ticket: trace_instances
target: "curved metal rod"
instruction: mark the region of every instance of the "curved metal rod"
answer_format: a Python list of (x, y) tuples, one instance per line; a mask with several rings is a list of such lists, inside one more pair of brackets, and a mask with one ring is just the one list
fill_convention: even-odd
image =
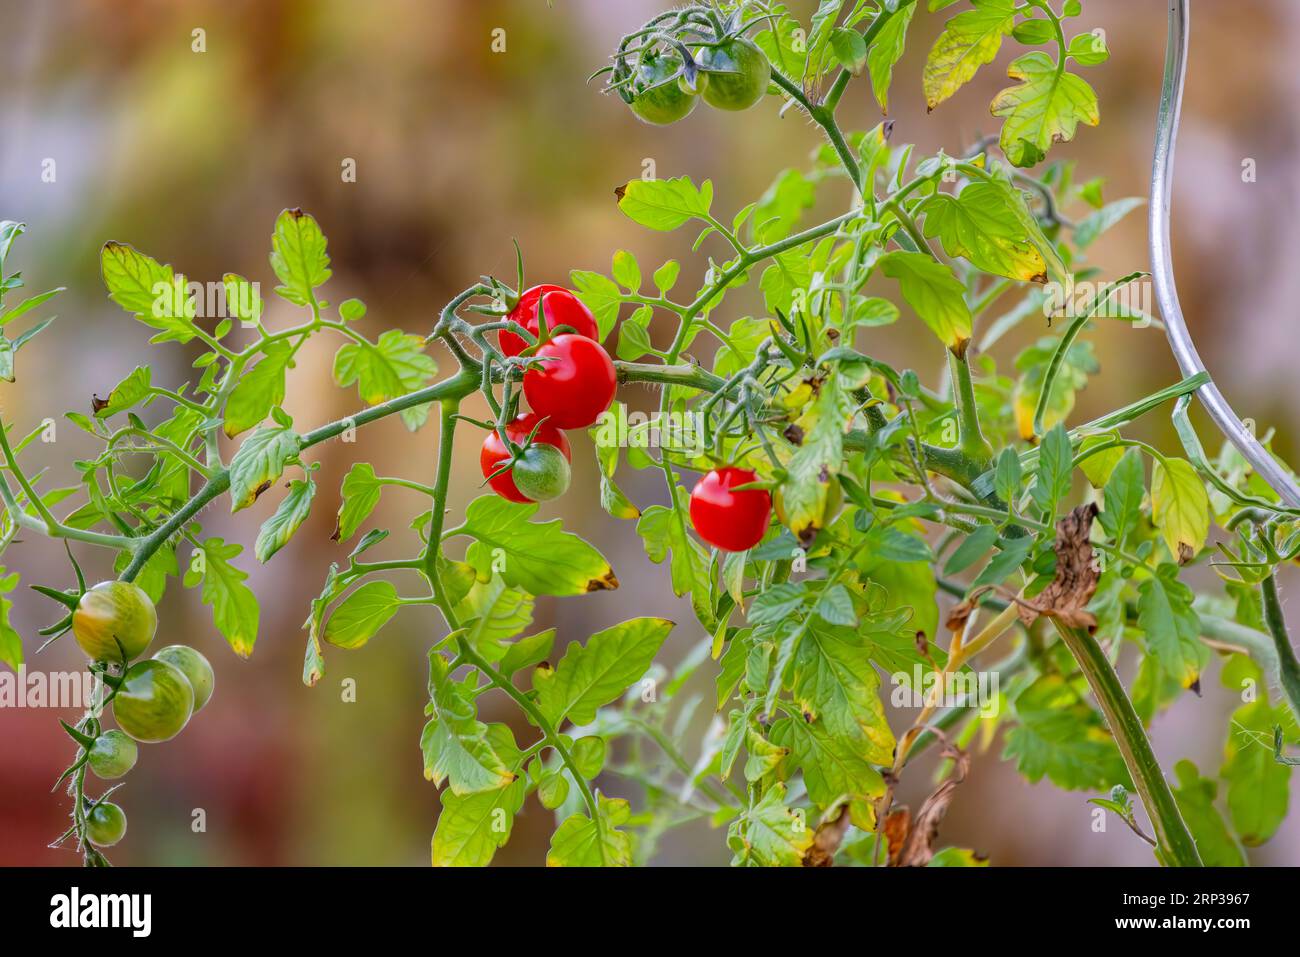
[[(1172, 265), (1170, 233), (1170, 210), (1175, 140), (1179, 121), (1186, 65), (1189, 25), (1189, 0), (1169, 0), (1168, 38), (1162, 92), (1157, 116), (1149, 208), (1149, 243), (1155, 294), (1172, 350), (1185, 377), (1206, 371), (1188, 331), (1177, 296)], [(1300, 486), (1259, 442), (1233, 410), (1212, 380), (1200, 387), (1196, 393), (1213, 421), (1224, 435), (1289, 507), (1300, 507)]]

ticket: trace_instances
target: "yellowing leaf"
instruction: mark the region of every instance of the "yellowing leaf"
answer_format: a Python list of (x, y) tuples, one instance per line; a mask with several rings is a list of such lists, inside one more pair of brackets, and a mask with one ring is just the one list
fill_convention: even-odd
[(880, 264), (884, 274), (899, 281), (903, 297), (929, 327), (949, 348), (958, 349), (970, 338), (972, 322), (970, 311), (964, 300), (962, 284), (948, 266), (918, 252), (896, 251), (881, 257)]
[(1010, 34), (1015, 20), (1014, 0), (972, 0), (974, 9), (963, 12), (949, 20), (929, 54), (923, 72), (923, 87), (929, 111), (952, 95), (975, 75), (979, 67), (992, 61), (999, 51), (1003, 36)]
[(1005, 89), (996, 96), (991, 105), (992, 115), (1004, 118), (999, 145), (1012, 164), (1019, 167), (1033, 166), (1042, 160), (1053, 143), (1073, 139), (1079, 121), (1094, 127), (1100, 121), (1096, 93), (1082, 78), (1058, 68), (1057, 63), (1043, 51), (1033, 51), (1010, 63), (1007, 75), (1023, 82), (1019, 85)]
[(1153, 470), (1152, 487), (1153, 522), (1161, 532), (1172, 556), (1181, 563), (1191, 560), (1204, 546), (1208, 537), (1209, 519), (1209, 500), (1204, 484), (1190, 463), (1182, 458), (1171, 458), (1157, 462)]

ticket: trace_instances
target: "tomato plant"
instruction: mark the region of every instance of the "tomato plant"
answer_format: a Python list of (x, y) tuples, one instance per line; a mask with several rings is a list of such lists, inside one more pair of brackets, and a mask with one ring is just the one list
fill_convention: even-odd
[[(103, 246), (100, 269), (111, 300), (166, 341), (198, 350), (196, 384), (165, 389), (141, 366), (72, 422), (105, 449), (77, 466), (83, 484), (63, 490), (22, 458), (36, 435), (0, 428), (5, 547), (23, 530), (67, 543), (74, 582), (33, 586), (69, 613), (45, 631), (51, 641), (71, 628), (101, 681), (96, 706), (67, 731), (78, 749), (67, 772), (74, 842), (93, 865), (125, 830), (121, 810), (87, 794), (86, 770), (110, 779), (130, 771), (136, 746), (100, 724), (106, 710), (133, 740), (158, 743), (176, 735), (212, 693), (212, 670), (201, 654), (172, 646), (135, 663), (178, 587), (197, 589), (234, 654), (249, 657), (259, 636), (258, 596), (241, 549), (197, 521), (217, 501), (239, 514), (269, 498), (252, 557), (266, 563), (302, 530), (324, 480), (342, 486), (334, 540), (346, 548), (307, 610), (303, 681), (316, 686), (333, 656), (358, 653), (398, 613), (434, 616), (421, 764), (441, 803), (430, 854), (435, 865), (487, 865), (530, 798), (556, 814), (548, 865), (645, 864), (665, 831), (706, 818), (741, 865), (977, 866), (979, 849), (941, 845), (943, 814), (971, 772), (970, 750), (993, 740), (1025, 779), (1079, 792), (1134, 832), (1161, 865), (1241, 864), (1286, 818), (1300, 676), (1278, 595), (1277, 568), (1300, 558), (1300, 513), (1228, 443), (1206, 450), (1188, 408), (1210, 377), (1202, 371), (1080, 422), (1075, 397), (1101, 373), (1090, 334), (1114, 322), (1135, 338), (1159, 334), (1123, 296), (1145, 273), (1103, 279), (1089, 248), (1136, 203), (1103, 199), (1103, 182), (1050, 153), (1101, 118), (1087, 75), (1109, 56), (1078, 0), (944, 2), (823, 0), (806, 23), (776, 2), (693, 3), (661, 13), (621, 38), (606, 69), (608, 105), (657, 124), (683, 119), (696, 105), (800, 111), (824, 138), (805, 167), (782, 170), (759, 200), (724, 213), (708, 180), (637, 178), (617, 190), (619, 213), (651, 231), (693, 231), (681, 244), (701, 256), (701, 286), (683, 291), (677, 259), (649, 269), (620, 249), (607, 274), (575, 268), (569, 285), (518, 290), (487, 276), (451, 297), (430, 329), (362, 334), (363, 303), (324, 298), (334, 268), (320, 223), (299, 208), (281, 213), (272, 232), (270, 268), (300, 322), (269, 327), (249, 278), (225, 276), (235, 321), (199, 324), (194, 300), (174, 268), (119, 241)], [(618, 576), (599, 548), (536, 512), (568, 485), (571, 460), (599, 483), (599, 503), (666, 570), (665, 587), (691, 603), (693, 652), (672, 672), (657, 660), (674, 622), (639, 616), (583, 637), (532, 628), (533, 605), (618, 588)], [(933, 117), (1001, 51), (1023, 44), (990, 107), (999, 135), (928, 154), (892, 139), (892, 123), (846, 131), (837, 108), (854, 82), (884, 110), (914, 17), (944, 17), (920, 78)], [(1244, 698), (1225, 723), (1223, 765), (1161, 767), (1147, 732), (1154, 718), (1213, 674)], [(415, 433), (436, 419), (438, 460), (431, 476), (382, 476), (363, 461), (338, 478), (313, 459), (317, 446), (392, 415)], [(339, 337), (332, 377), (366, 405), (343, 420), (301, 425), (283, 407), (295, 355), (316, 336)], [(59, 291), (4, 305), (23, 280), (3, 270), (21, 225), (0, 223), (0, 374), (14, 381), (16, 358), (45, 323), (8, 338), (10, 324)], [(481, 429), (480, 470), (491, 490), (466, 503), (448, 501), (456, 432)], [(939, 379), (881, 358), (892, 325), (926, 329)], [(919, 754), (940, 748), (942, 780), (914, 816), (895, 801)], [(406, 539), (370, 525), (381, 494), (400, 488), (423, 498)], [(119, 580), (87, 591), (76, 556), (97, 548), (112, 553)], [(1160, 448), (1134, 436), (1134, 422), (1168, 413), (1181, 446)], [(659, 501), (636, 504), (618, 483), (630, 468), (662, 480)], [(7, 622), (8, 598), (0, 599), (0, 658), (17, 668), (28, 644)], [(991, 702), (975, 686), (940, 702), (925, 689), (990, 674), (1001, 683)], [(621, 383), (658, 389), (651, 416), (617, 400)], [(520, 710), (513, 724), (479, 719), (486, 694)], [(717, 719), (703, 736), (690, 721), (703, 683)], [(124, 480), (121, 459), (143, 459), (142, 480)], [(1017, 326), (1034, 334), (1016, 351), (1006, 334)], [(673, 330), (657, 347), (649, 329), (657, 318)], [(168, 414), (151, 427), (137, 413), (147, 405)], [(440, 378), (431, 343), (451, 366)]]

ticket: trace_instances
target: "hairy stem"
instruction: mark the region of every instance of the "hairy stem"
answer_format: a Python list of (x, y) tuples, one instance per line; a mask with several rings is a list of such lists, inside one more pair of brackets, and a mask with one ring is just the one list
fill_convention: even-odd
[(1300, 700), (1300, 664), (1290, 640), (1280, 601), (1275, 574), (1270, 574), (1261, 584), (1264, 619), (1274, 643), (1278, 661), (1278, 678), (1295, 714), (1300, 717), (1297, 704)]
[(1154, 826), (1162, 864), (1184, 867), (1202, 865), (1199, 853), (1161, 769), (1142, 724), (1114, 669), (1096, 641), (1088, 633), (1063, 625), (1058, 619), (1052, 619), (1057, 631), (1082, 671), (1105, 717), (1142, 801)]

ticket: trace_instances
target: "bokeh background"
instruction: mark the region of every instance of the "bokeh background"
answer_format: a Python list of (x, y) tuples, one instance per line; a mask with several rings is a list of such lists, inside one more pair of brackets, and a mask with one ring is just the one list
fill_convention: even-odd
[[(378, 0), (374, 2), (0, 0), (0, 217), (31, 224), (12, 257), (33, 290), (64, 284), (56, 324), (20, 354), (18, 383), (0, 386), (4, 418), (24, 433), (43, 417), (84, 410), (137, 364), (150, 363), (156, 384), (194, 380), (190, 347), (147, 345), (148, 332), (107, 301), (97, 270), (102, 242), (124, 240), (203, 282), (234, 270), (273, 286), (267, 259), (271, 226), (280, 209), (299, 205), (316, 215), (330, 239), (332, 302), (356, 295), (370, 306), (364, 329), (427, 332), (441, 303), (480, 273), (513, 274), (512, 236), (519, 239), (532, 281), (564, 281), (570, 268), (607, 269), (613, 250), (632, 249), (647, 270), (672, 256), (685, 262), (684, 289), (700, 278), (689, 235), (648, 233), (617, 212), (612, 191), (653, 159), (660, 174), (714, 179), (717, 210), (735, 210), (759, 195), (782, 167), (804, 163), (816, 131), (772, 101), (741, 117), (704, 110), (670, 129), (649, 128), (585, 81), (624, 33), (666, 5), (652, 0)], [(232, 521), (223, 505), (204, 514), (207, 529), (250, 547), (243, 559), (262, 604), (261, 636), (251, 661), (230, 654), (195, 593), (172, 586), (161, 607), (162, 640), (193, 643), (216, 664), (216, 698), (174, 743), (147, 748), (120, 795), (132, 827), (113, 857), (123, 864), (425, 864), (438, 803), (418, 754), (433, 617), (405, 611), (361, 652), (327, 648), (328, 676), (313, 690), (300, 683), (306, 604), (349, 547), (330, 542), (340, 480), (353, 459), (372, 460), (380, 472), (427, 480), (434, 468), (434, 427), (410, 436), (394, 418), (361, 431), (356, 444), (319, 446), (321, 490), (310, 521), (269, 565), (255, 569), (250, 546), (272, 496)], [(1280, 449), (1295, 457), (1300, 395), (1295, 383), (1298, 201), (1300, 5), (1284, 0), (1197, 0), (1175, 193), (1174, 240), (1182, 303), (1212, 372), (1242, 412), (1281, 432)], [(1000, 743), (979, 757), (942, 830), (943, 842), (973, 847), (999, 864), (1149, 864), (1151, 854), (1118, 824), (1094, 834), (1085, 795), (1027, 783), (998, 758)], [(1082, 25), (1105, 28), (1113, 57), (1085, 74), (1099, 92), (1103, 123), (1052, 154), (1078, 160), (1080, 177), (1106, 176), (1106, 198), (1145, 194), (1163, 53), (1165, 5), (1157, 0), (1088, 0)], [(669, 664), (703, 637), (631, 529), (595, 508), (595, 470), (582, 440), (572, 493), (543, 510), (604, 549), (624, 584), (618, 592), (538, 603), (537, 620), (570, 641), (633, 614), (663, 614), (683, 622), (662, 656)], [(44, 846), (65, 827), (66, 800), (48, 793), (71, 747), (49, 709), (0, 711), (0, 864), (70, 864), (76, 857)], [(1003, 84), (1007, 51), (949, 103), (927, 116), (918, 80), (926, 52), (948, 14), (918, 14), (890, 96), (896, 141), (955, 151), (996, 128), (986, 104)], [(1104, 371), (1080, 397), (1078, 422), (1177, 379), (1161, 333), (1106, 325), (1092, 336)], [(1229, 701), (1211, 674), (1202, 699), (1188, 696), (1156, 721), (1153, 733), (1162, 760), (1190, 757), (1210, 775), (1219, 765)], [(354, 411), (358, 399), (329, 380), (333, 343), (321, 339), (301, 353), (286, 405), (299, 424), (318, 424)], [(1094, 247), (1090, 258), (1110, 277), (1147, 265), (1144, 215), (1138, 211)], [(942, 366), (919, 322), (874, 331), (865, 347), (936, 377)], [(29, 581), (65, 586), (69, 572), (60, 546), (37, 538), (14, 544), (4, 562)], [(665, 839), (659, 863), (725, 863), (724, 835), (700, 824)], [(530, 801), (498, 863), (537, 864), (544, 858), (551, 815)], [(461, 430), (452, 509), (478, 494), (474, 429)], [(1300, 846), (1300, 813), (1252, 857), (1257, 863), (1295, 863)], [(12, 617), (32, 649), (52, 607), (22, 588)], [(42, 454), (67, 485), (84, 438), (68, 425)], [(401, 530), (425, 503), (388, 491), (373, 524)], [(880, 113), (860, 82), (842, 106), (847, 127), (874, 126)], [(623, 485), (642, 507), (662, 498), (661, 481), (629, 472)], [(60, 641), (36, 665), (52, 671), (80, 667), (76, 646)], [(1173, 447), (1166, 417), (1155, 415), (1137, 433)], [(999, 345), (1003, 368), (1037, 327)], [(929, 783), (918, 766), (902, 795), (916, 801)], [(748, 293), (728, 297), (729, 317), (757, 307)], [(82, 549), (95, 577), (108, 577), (107, 557)], [(291, 306), (274, 302), (269, 322), (294, 322)], [(206, 53), (192, 53), (192, 30), (206, 30)], [(357, 701), (342, 701), (342, 679), (356, 679)], [(356, 160), (356, 183), (340, 181), (345, 158)], [(194, 809), (206, 811), (207, 832), (190, 831)], [(42, 161), (55, 159), (57, 181), (42, 182)], [(1258, 180), (1242, 182), (1242, 162), (1253, 158)], [(493, 30), (505, 30), (506, 51), (491, 51)], [(635, 407), (653, 401), (647, 390), (624, 396)], [(502, 704), (487, 718), (516, 720)], [(609, 779), (610, 794), (635, 793)]]

